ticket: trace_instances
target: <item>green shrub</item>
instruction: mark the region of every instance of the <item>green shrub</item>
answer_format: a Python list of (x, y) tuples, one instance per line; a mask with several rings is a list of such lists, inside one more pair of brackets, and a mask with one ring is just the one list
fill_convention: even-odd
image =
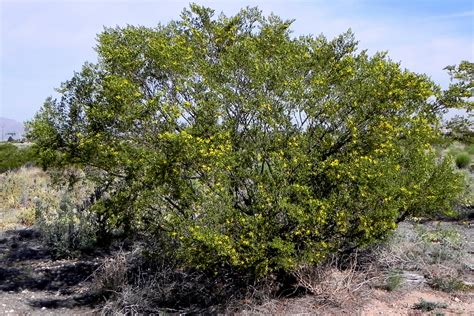
[(457, 167), (461, 169), (463, 168), (467, 168), (470, 164), (471, 160), (470, 156), (466, 153), (461, 153), (457, 155), (455, 161)]
[(444, 303), (440, 303), (428, 301), (421, 299), (419, 303), (416, 303), (413, 307), (413, 309), (421, 310), (425, 312), (432, 311), (439, 308), (442, 309), (446, 308), (449, 306), (448, 305)]
[(357, 51), (357, 43), (350, 31), (330, 41), (322, 36), (292, 38), (288, 22), (274, 16), (266, 18), (257, 9), (245, 9), (233, 17), (213, 17), (213, 11), (196, 5), (181, 14), (181, 20), (153, 28), (138, 27), (110, 28), (98, 36), (99, 64), (87, 64), (60, 88), (63, 97), (56, 100), (49, 98), (30, 125), (30, 136), (38, 146), (41, 163), (50, 166), (79, 165), (96, 184), (99, 193), (90, 210), (107, 219), (107, 224), (131, 234), (144, 230), (151, 240), (158, 240), (185, 265), (206, 269), (227, 267), (261, 276), (277, 270), (291, 270), (299, 265), (321, 262), (330, 253), (348, 253), (383, 239), (406, 217), (418, 215), (428, 216), (450, 210), (462, 187), (462, 177), (454, 171), (452, 161), (440, 160), (431, 145), (437, 138), (438, 115), (433, 115), (433, 104), (428, 100), (439, 88), (425, 76), (403, 70), (383, 53), (371, 55)]
[(474, 155), (474, 143), (473, 145), (469, 145), (466, 149), (467, 153), (471, 154), (469, 155)]
[(72, 200), (69, 194), (66, 192), (61, 194), (61, 198), (59, 202), (59, 207), (52, 207), (38, 199), (36, 202), (35, 224), (41, 232), (44, 241), (49, 247), (55, 257), (58, 258), (73, 256), (79, 251), (89, 250), (95, 247), (98, 227), (95, 215), (87, 211), (78, 210), (77, 206)]
[(3, 172), (19, 168), (27, 164), (33, 165), (36, 161), (35, 153), (34, 149), (30, 146), (21, 149), (14, 145), (9, 143), (2, 143), (0, 146), (0, 173)]
[[(474, 124), (472, 118), (472, 113), (467, 116), (461, 116), (457, 115), (446, 123), (446, 127), (449, 131), (449, 136), (451, 139), (459, 141), (466, 144), (472, 144), (474, 139), (474, 131), (473, 133)], [(468, 80), (470, 80), (469, 84), (472, 84), (472, 78)], [(471, 77), (473, 76), (471, 68)], [(472, 95), (472, 92), (469, 93)]]
[(400, 270), (396, 269), (391, 269), (388, 273), (386, 280), (385, 288), (389, 291), (393, 291), (399, 288), (400, 286), (403, 282), (403, 276)]
[(462, 291), (467, 288), (466, 284), (460, 279), (453, 277), (436, 277), (431, 280), (430, 279), (429, 285), (434, 289), (446, 292), (451, 293), (451, 292)]

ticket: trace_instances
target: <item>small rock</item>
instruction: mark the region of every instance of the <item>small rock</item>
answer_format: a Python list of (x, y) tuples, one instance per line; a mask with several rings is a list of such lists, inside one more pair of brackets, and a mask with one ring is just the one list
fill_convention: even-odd
[(457, 297), (455, 297), (452, 299), (456, 302), (460, 302), (461, 300)]
[(426, 281), (425, 277), (421, 275), (416, 273), (412, 273), (405, 271), (404, 270), (403, 277), (405, 278), (406, 282), (415, 283), (425, 283)]
[(47, 308), (46, 307), (42, 307), (41, 310), (46, 310)]

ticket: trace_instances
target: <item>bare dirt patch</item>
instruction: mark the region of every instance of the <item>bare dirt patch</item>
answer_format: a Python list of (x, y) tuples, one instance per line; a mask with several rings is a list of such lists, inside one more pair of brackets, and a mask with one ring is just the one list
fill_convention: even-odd
[[(445, 315), (472, 315), (474, 312), (474, 295), (467, 293), (450, 294), (428, 289), (412, 289), (402, 292), (389, 292), (381, 290), (377, 290), (372, 293), (372, 297), (361, 310), (360, 314), (368, 316), (373, 315), (417, 315), (432, 314), (441, 313)], [(445, 305), (445, 308), (435, 308), (430, 311), (425, 311), (415, 308), (417, 303), (424, 302), (437, 303), (437, 305)]]
[(97, 299), (87, 293), (87, 285), (90, 276), (100, 264), (100, 258), (91, 256), (77, 259), (53, 260), (49, 252), (40, 241), (38, 232), (30, 228), (15, 229), (6, 231), (0, 233), (0, 313), (17, 315), (36, 314), (92, 314)]

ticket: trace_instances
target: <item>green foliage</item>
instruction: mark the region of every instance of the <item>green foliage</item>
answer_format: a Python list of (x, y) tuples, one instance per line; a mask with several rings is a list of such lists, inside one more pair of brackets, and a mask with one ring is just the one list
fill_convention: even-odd
[(459, 168), (466, 168), (470, 165), (471, 159), (469, 154), (462, 152), (458, 154), (455, 159), (456, 166)]
[(462, 280), (455, 277), (436, 277), (431, 280), (430, 279), (429, 285), (434, 289), (450, 293), (453, 292), (462, 291), (468, 289), (468, 287)]
[(400, 270), (396, 269), (393, 269), (388, 272), (388, 275), (386, 281), (385, 288), (389, 291), (394, 291), (400, 287), (403, 282), (403, 276)]
[(446, 308), (449, 306), (448, 305), (444, 303), (440, 303), (428, 301), (421, 299), (419, 303), (416, 303), (413, 307), (414, 309), (421, 310), (425, 312), (432, 311), (439, 308)]
[(460, 116), (456, 116), (446, 123), (446, 128), (448, 131), (448, 136), (452, 139), (468, 144), (472, 144), (474, 139), (474, 124), (472, 119), (473, 115), (471, 112), (468, 117)]
[(0, 173), (10, 170), (16, 169), (26, 164), (34, 164), (36, 160), (35, 152), (33, 148), (30, 146), (21, 149), (13, 144), (9, 143), (0, 143)]
[(430, 230), (422, 225), (415, 225), (415, 231), (417, 232), (420, 243), (420, 247), (419, 251), (428, 257), (422, 260), (426, 263), (431, 264), (437, 264), (445, 262), (457, 262), (462, 261), (464, 254), (462, 250), (464, 247), (464, 243), (458, 230), (451, 228), (445, 228), (439, 225)]
[(61, 195), (58, 208), (56, 208), (38, 199), (36, 200), (35, 219), (35, 223), (41, 232), (44, 241), (50, 248), (54, 256), (58, 258), (72, 256), (77, 252), (91, 249), (95, 246), (98, 228), (97, 222), (95, 214), (85, 211), (78, 210), (70, 195), (66, 192)]
[(440, 104), (447, 108), (464, 108), (469, 112), (474, 109), (473, 95), (474, 91), (474, 63), (467, 61), (461, 61), (458, 66), (448, 66), (445, 68), (449, 73), (452, 82), (447, 90), (442, 92), (439, 98)]
[(474, 144), (470, 145), (466, 148), (467, 153), (471, 155), (474, 155)]
[(291, 269), (302, 263), (318, 263), (330, 253), (351, 251), (382, 239), (406, 216), (429, 216), (449, 211), (462, 188), (462, 177), (454, 172), (451, 160), (438, 158), (431, 145), (437, 138), (440, 112), (429, 97), (440, 94), (439, 89), (426, 76), (403, 70), (382, 52), (370, 57), (365, 51), (357, 52), (357, 43), (350, 31), (330, 41), (323, 36), (292, 37), (289, 30), (291, 23), (274, 16), (265, 17), (256, 9), (244, 9), (233, 17), (213, 17), (213, 10), (191, 4), (190, 10), (184, 10), (180, 20), (152, 28), (140, 27), (108, 28), (98, 35), (98, 63), (86, 65), (60, 88), (61, 99), (48, 99), (29, 127), (43, 164), (50, 166), (76, 165), (83, 168), (101, 192), (90, 209), (107, 220), (108, 225), (130, 233), (140, 230), (169, 241), (166, 245), (184, 263), (201, 269), (228, 266), (262, 275), (278, 269)]

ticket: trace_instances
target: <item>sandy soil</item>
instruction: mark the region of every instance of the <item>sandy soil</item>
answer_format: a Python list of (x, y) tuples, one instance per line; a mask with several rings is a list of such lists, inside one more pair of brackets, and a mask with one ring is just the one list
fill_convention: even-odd
[(100, 259), (92, 257), (70, 260), (52, 260), (50, 254), (39, 242), (38, 233), (31, 229), (25, 228), (0, 232), (0, 315), (6, 314), (11, 315), (74, 315), (93, 314), (95, 299), (85, 294), (89, 275), (100, 265)]
[[(428, 289), (414, 289), (403, 292), (388, 292), (381, 290), (377, 290), (372, 293), (372, 298), (365, 306), (361, 308), (360, 315), (368, 316), (377, 315), (436, 315), (436, 313), (441, 313), (445, 315), (474, 315), (474, 294), (467, 293), (452, 295), (445, 293)], [(437, 308), (429, 312), (424, 312), (414, 309), (415, 304), (419, 303), (422, 300), (442, 304), (446, 304), (447, 308)]]
[[(53, 260), (47, 249), (40, 244), (38, 233), (28, 227), (0, 232), (0, 315), (88, 315), (97, 314), (98, 298), (87, 294), (90, 276), (99, 266), (104, 257), (90, 256), (72, 260)], [(380, 289), (371, 289), (361, 298), (356, 298), (346, 306), (319, 305), (315, 297), (308, 295), (300, 298), (272, 300), (257, 308), (253, 306), (246, 314), (350, 315), (437, 315), (474, 315), (474, 291), (451, 294), (433, 290), (425, 285), (417, 285), (390, 292)], [(438, 303), (446, 304), (446, 308), (437, 308), (427, 313), (414, 309), (414, 305), (422, 300)], [(471, 238), (473, 234), (472, 225), (465, 226), (466, 238)], [(473, 259), (474, 249), (469, 249), (469, 258)]]

